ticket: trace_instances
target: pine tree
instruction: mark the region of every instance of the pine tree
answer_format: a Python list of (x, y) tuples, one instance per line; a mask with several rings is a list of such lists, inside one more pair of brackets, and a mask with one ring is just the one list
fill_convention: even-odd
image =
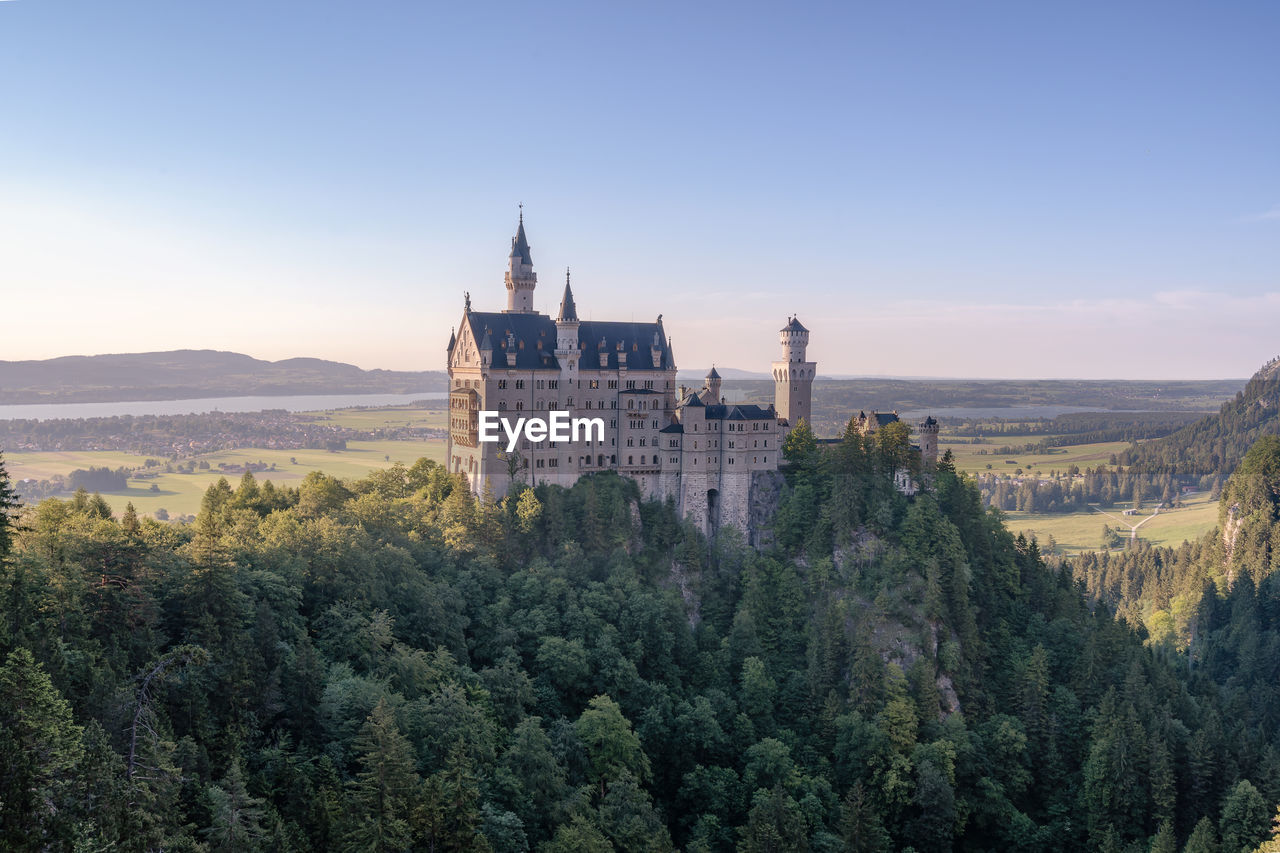
[(250, 795), (246, 786), (239, 758), (235, 757), (221, 783), (208, 786), (206, 796), (211, 816), (210, 825), (201, 832), (208, 841), (210, 850), (216, 853), (248, 853), (261, 849), (265, 838), (263, 800)]
[(56, 838), (66, 838), (72, 828), (65, 824), (82, 751), (82, 728), (74, 724), (71, 709), (28, 649), (19, 648), (9, 653), (0, 671), (0, 847), (13, 850), (40, 849), (56, 846)]
[(419, 790), (421, 781), (416, 771), (411, 744), (400, 731), (391, 708), (383, 697), (370, 713), (354, 743), (361, 769), (350, 785), (349, 827), (346, 839), (352, 850), (379, 853), (405, 850), (412, 841), (410, 819), (413, 800)]

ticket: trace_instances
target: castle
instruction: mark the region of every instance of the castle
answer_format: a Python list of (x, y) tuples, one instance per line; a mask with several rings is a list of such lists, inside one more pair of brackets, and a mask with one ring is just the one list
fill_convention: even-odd
[[(583, 474), (612, 470), (637, 482), (646, 498), (674, 499), (678, 512), (708, 534), (727, 524), (752, 535), (760, 504), (777, 495), (783, 438), (800, 419), (810, 419), (816, 363), (805, 359), (810, 334), (795, 316), (779, 331), (783, 356), (772, 364), (775, 404), (728, 403), (721, 394), (721, 379), (713, 366), (700, 389), (677, 388), (675, 356), (660, 315), (649, 323), (580, 320), (568, 275), (556, 318), (534, 311), (533, 296), (537, 281), (521, 214), (506, 270), (507, 309), (501, 312), (474, 311), (467, 293), (462, 320), (448, 342), (449, 408), (448, 469), (466, 477), (473, 491), (503, 495), (514, 481), (571, 485)], [(480, 441), (480, 411), (495, 411), (507, 418), (548, 417), (549, 412), (566, 411), (577, 417), (600, 417), (606, 426), (603, 437), (590, 434), (575, 441), (520, 442), (511, 454), (502, 443)]]

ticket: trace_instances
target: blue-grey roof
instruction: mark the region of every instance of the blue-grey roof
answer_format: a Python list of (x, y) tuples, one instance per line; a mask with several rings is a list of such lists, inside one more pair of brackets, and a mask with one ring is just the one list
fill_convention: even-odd
[(710, 379), (721, 379), (713, 364), (705, 378)]
[[(599, 354), (604, 352), (608, 357), (603, 369), (618, 369), (618, 352), (627, 352), (627, 371), (667, 370), (676, 368), (661, 325), (653, 322), (643, 323), (589, 321), (580, 323), (578, 330), (579, 349), (582, 354), (581, 368), (587, 370), (600, 369)], [(494, 348), (494, 366), (505, 367), (505, 355), (509, 345), (514, 345), (517, 355), (515, 368), (520, 369), (559, 369), (559, 363), (554, 354), (557, 341), (557, 331), (554, 319), (540, 313), (472, 312), (464, 316), (463, 322), (470, 324), (473, 337), (484, 342), (487, 338), (498, 343)], [(654, 368), (651, 348), (656, 338), (660, 351), (659, 366)], [(509, 336), (515, 344), (509, 344)]]
[(809, 331), (799, 322), (797, 317), (793, 316), (790, 319), (788, 324), (779, 331), (805, 332)]
[(683, 433), (683, 427), (679, 422), (674, 422), (659, 430), (660, 433)]
[(561, 321), (578, 321), (578, 318), (567, 271), (566, 274), (566, 282), (564, 292), (560, 306), (560, 311), (557, 319)]
[(523, 225), (522, 213), (521, 214), (516, 235), (512, 241), (511, 258), (518, 258), (525, 264), (532, 265), (530, 250)]
[(710, 420), (771, 420), (777, 418), (772, 406), (766, 408), (753, 404), (740, 404), (720, 404), (707, 406), (706, 418)]

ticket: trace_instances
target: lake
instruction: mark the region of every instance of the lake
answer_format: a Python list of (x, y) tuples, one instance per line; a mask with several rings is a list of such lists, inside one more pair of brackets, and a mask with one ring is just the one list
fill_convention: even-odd
[(402, 394), (359, 394), (227, 397), (178, 400), (0, 405), (0, 419), (70, 419), (132, 415), (173, 415), (214, 412), (255, 412), (264, 410), (311, 411), (345, 408), (402, 405), (418, 400), (446, 399), (448, 393), (437, 391)]
[(990, 407), (943, 407), (899, 412), (899, 418), (910, 423), (930, 415), (935, 417), (1027, 419), (1046, 418), (1051, 419), (1063, 414), (1084, 412), (1125, 411), (1098, 407), (1057, 405), (1029, 405), (1025, 406)]

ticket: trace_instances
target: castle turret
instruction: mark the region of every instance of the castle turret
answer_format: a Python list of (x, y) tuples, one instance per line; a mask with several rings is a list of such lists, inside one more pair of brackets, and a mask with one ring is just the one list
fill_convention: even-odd
[[(555, 352), (564, 378), (569, 382), (576, 382), (578, 363), (581, 353), (579, 346), (579, 321), (571, 288), (569, 270), (566, 268), (566, 282), (558, 316), (556, 320), (557, 343)], [(574, 387), (566, 383), (566, 388)]]
[(705, 378), (705, 387), (707, 390), (707, 396), (711, 404), (715, 404), (720, 402), (722, 397), (721, 392), (721, 377), (718, 373), (713, 364)]
[(784, 419), (789, 427), (794, 427), (801, 418), (811, 423), (812, 384), (816, 371), (816, 362), (806, 361), (806, 353), (810, 332), (792, 315), (787, 325), (780, 330), (780, 341), (783, 351), (783, 359), (772, 363), (772, 370), (775, 382), (775, 406), (779, 418)]
[(505, 283), (508, 293), (508, 303), (507, 312), (522, 313), (533, 313), (533, 294), (537, 281), (537, 277), (533, 270), (530, 250), (523, 225), (523, 219), (521, 210), (516, 236), (512, 240), (512, 246), (509, 258), (508, 269), (505, 275)]
[(932, 416), (928, 416), (918, 424), (919, 438), (919, 444), (922, 461), (927, 469), (936, 466), (938, 455), (938, 446), (939, 426), (937, 421)]

